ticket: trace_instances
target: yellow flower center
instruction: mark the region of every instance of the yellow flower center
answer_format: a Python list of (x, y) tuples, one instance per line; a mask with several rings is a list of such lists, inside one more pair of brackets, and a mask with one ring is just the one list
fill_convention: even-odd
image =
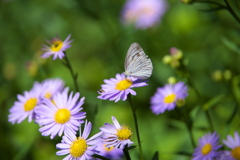
[(166, 104), (173, 103), (175, 101), (176, 97), (177, 96), (173, 93), (169, 95), (164, 98), (164, 103), (168, 103)]
[(132, 81), (128, 79), (123, 79), (125, 80), (122, 80), (116, 84), (116, 85), (115, 89), (118, 90), (125, 90), (129, 88), (132, 84)]
[(45, 92), (47, 93), (44, 95), (45, 98), (50, 99), (52, 96), (53, 95), (49, 92)]
[(37, 101), (39, 101), (35, 98), (31, 98), (27, 100), (24, 105), (24, 111), (30, 111), (34, 109), (37, 104)]
[(127, 126), (122, 127), (121, 129), (117, 130), (117, 135), (119, 140), (123, 140), (130, 139), (133, 133), (132, 132)]
[(70, 149), (70, 153), (72, 157), (77, 158), (83, 155), (87, 149), (88, 146), (87, 145), (86, 140), (81, 137), (78, 137), (76, 140), (71, 143)]
[(203, 155), (207, 155), (212, 149), (212, 145), (209, 143), (208, 143), (204, 145), (201, 151), (201, 152)]
[(236, 160), (240, 160), (240, 146), (238, 146), (232, 150), (231, 154)]
[(70, 118), (71, 114), (69, 110), (64, 108), (65, 109), (60, 109), (56, 112), (55, 117), (55, 121), (58, 123), (62, 124), (67, 122)]
[(60, 40), (54, 40), (52, 43), (51, 47), (51, 51), (52, 51), (56, 52), (61, 50), (63, 45), (63, 42)]
[(109, 152), (115, 148), (112, 146), (110, 147), (106, 147), (106, 144), (104, 144), (104, 148), (106, 152)]

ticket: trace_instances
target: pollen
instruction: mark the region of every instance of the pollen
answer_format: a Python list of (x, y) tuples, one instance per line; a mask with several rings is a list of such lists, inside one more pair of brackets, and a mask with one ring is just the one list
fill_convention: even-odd
[(56, 113), (55, 115), (55, 119), (56, 123), (63, 124), (65, 123), (70, 119), (71, 115), (70, 111), (68, 109), (64, 108), (63, 109), (59, 109)]
[(70, 153), (72, 157), (77, 158), (83, 155), (87, 149), (88, 146), (86, 140), (81, 137), (78, 137), (76, 140), (71, 143), (70, 149)]
[(125, 80), (122, 80), (116, 84), (116, 85), (115, 89), (118, 90), (125, 90), (129, 88), (132, 84), (132, 81), (128, 79), (123, 79)]
[(34, 109), (37, 104), (37, 101), (39, 101), (35, 98), (31, 98), (27, 100), (24, 105), (24, 111), (30, 111)]
[(130, 127), (125, 126), (121, 128), (122, 129), (117, 130), (117, 136), (119, 140), (123, 140), (130, 139), (133, 133), (132, 132), (129, 128)]
[(47, 92), (44, 96), (45, 98), (50, 99), (52, 96), (53, 95), (49, 92)]
[(104, 146), (105, 151), (109, 152), (115, 148), (113, 146), (109, 147), (108, 146), (107, 148), (105, 143)]
[(168, 103), (166, 104), (173, 103), (176, 99), (176, 95), (173, 93), (169, 95), (164, 98), (164, 103)]
[(232, 158), (233, 156), (236, 160), (240, 160), (240, 146), (238, 146), (234, 148), (231, 152)]
[(201, 152), (203, 155), (207, 155), (210, 151), (211, 153), (212, 147), (213, 146), (209, 143), (205, 144), (202, 148)]
[(51, 100), (51, 101), (56, 107), (56, 104), (54, 100)]
[(61, 50), (63, 46), (63, 42), (60, 40), (56, 40), (56, 39), (52, 41), (51, 50), (52, 51), (56, 52)]

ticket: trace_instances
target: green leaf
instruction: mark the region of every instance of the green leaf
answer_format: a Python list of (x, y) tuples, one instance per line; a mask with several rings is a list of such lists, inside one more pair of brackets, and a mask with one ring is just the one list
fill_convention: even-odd
[(224, 37), (223, 36), (222, 41), (223, 43), (226, 47), (234, 52), (238, 53), (239, 55), (240, 53), (240, 49), (236, 44)]
[(159, 155), (158, 151), (156, 151), (153, 156), (152, 160), (159, 160), (159, 157), (158, 159)]
[(201, 105), (197, 105), (195, 106), (194, 106), (192, 110), (191, 110), (189, 114), (191, 118), (193, 121), (198, 117), (198, 113), (201, 109)]
[(223, 94), (221, 94), (213, 98), (208, 101), (202, 106), (203, 110), (207, 110), (214, 106), (215, 105), (220, 101), (222, 100), (222, 98), (226, 95)]

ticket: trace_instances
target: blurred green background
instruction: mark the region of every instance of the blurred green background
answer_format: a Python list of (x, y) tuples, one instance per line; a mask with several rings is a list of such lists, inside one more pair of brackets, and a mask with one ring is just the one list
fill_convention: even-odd
[[(174, 76), (179, 80), (188, 81), (184, 78), (179, 76), (176, 70), (162, 63), (162, 58), (169, 53), (170, 47), (176, 47), (183, 51), (185, 64), (190, 78), (194, 83), (201, 96), (200, 98), (194, 89), (190, 87), (189, 94), (184, 107), (193, 119), (193, 133), (196, 144), (199, 137), (210, 131), (208, 122), (204, 113), (200, 108), (204, 105), (210, 108), (209, 112), (212, 119), (214, 128), (220, 135), (221, 139), (225, 139), (227, 134), (231, 134), (236, 130), (240, 130), (239, 93), (240, 49), (239, 24), (228, 11), (224, 10), (213, 12), (204, 12), (200, 10), (215, 7), (207, 4), (199, 3), (191, 5), (184, 4), (177, 0), (169, 0), (167, 12), (157, 26), (144, 30), (138, 30), (131, 26), (123, 25), (120, 21), (124, 0), (54, 0), (50, 1), (32, 0), (1, 0), (0, 5), (0, 36), (1, 40), (0, 47), (1, 56), (0, 61), (1, 70), (0, 79), (0, 108), (0, 160), (12, 160), (29, 159), (40, 160), (44, 159), (55, 160), (64, 158), (56, 155), (56, 144), (60, 142), (61, 138), (57, 137), (53, 140), (48, 137), (41, 136), (38, 125), (25, 121), (20, 124), (12, 124), (8, 122), (9, 109), (17, 99), (16, 96), (26, 90), (30, 90), (35, 81), (42, 81), (48, 78), (62, 78), (74, 92), (74, 85), (70, 73), (60, 60), (40, 59), (42, 44), (46, 44), (45, 40), (59, 35), (64, 40), (68, 34), (72, 34), (72, 47), (67, 50), (68, 57), (72, 64), (74, 71), (78, 73), (78, 83), (81, 95), (86, 98), (84, 106), (87, 111), (87, 118), (93, 122), (93, 134), (97, 133), (102, 125), (106, 122), (111, 122), (111, 116), (115, 116), (121, 124), (129, 125), (134, 130), (134, 125), (130, 107), (127, 101), (115, 103), (110, 101), (101, 101), (97, 98), (99, 89), (104, 79), (108, 79), (124, 71), (124, 61), (127, 50), (131, 43), (138, 42), (151, 59), (154, 67), (152, 75), (149, 80), (149, 86), (134, 89), (138, 94), (132, 98), (138, 107), (139, 126), (142, 142), (143, 151), (145, 159), (151, 159), (155, 152), (159, 151), (159, 158), (163, 160), (187, 160), (192, 158), (184, 154), (177, 153), (181, 151), (192, 154), (193, 150), (186, 127), (180, 116), (175, 110), (166, 112), (157, 116), (151, 112), (149, 102), (158, 87), (163, 86), (170, 76)], [(215, 70), (223, 71), (230, 70), (233, 76), (228, 80), (214, 80), (212, 75)], [(138, 159), (138, 148), (130, 151), (131, 159)], [(136, 135), (133, 135), (133, 141), (137, 144)], [(234, 8), (237, 14), (239, 15), (239, 8)], [(234, 0), (230, 2), (234, 5)]]

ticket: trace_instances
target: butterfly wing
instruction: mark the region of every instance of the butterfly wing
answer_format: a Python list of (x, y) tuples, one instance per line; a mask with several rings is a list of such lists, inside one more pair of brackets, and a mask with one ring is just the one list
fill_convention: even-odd
[(152, 73), (152, 69), (153, 69), (152, 63), (150, 59), (144, 52), (140, 45), (137, 43), (133, 43), (130, 47), (127, 53), (127, 55), (125, 61), (125, 70), (124, 74), (129, 76), (133, 76), (140, 79), (146, 79), (150, 77)]
[(138, 43), (132, 43), (128, 50), (125, 60), (125, 65), (124, 63), (125, 71), (127, 71), (130, 64), (134, 59), (134, 57), (142, 51), (143, 51), (143, 50)]

